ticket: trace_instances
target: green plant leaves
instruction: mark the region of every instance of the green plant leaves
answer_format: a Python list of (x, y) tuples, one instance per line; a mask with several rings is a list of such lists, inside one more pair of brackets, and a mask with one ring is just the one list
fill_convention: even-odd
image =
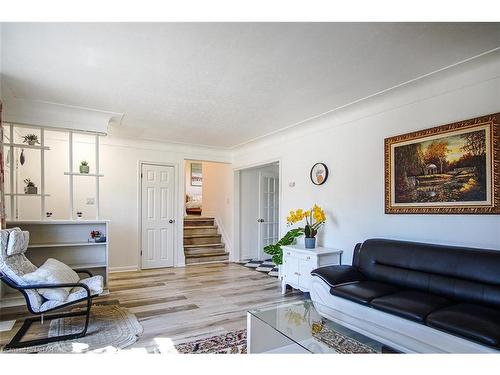
[(286, 246), (290, 245), (294, 243), (295, 239), (303, 235), (305, 228), (297, 228), (289, 231), (275, 244), (268, 245), (263, 249), (266, 254), (272, 255), (272, 261), (277, 265), (281, 265), (283, 262), (283, 254), (281, 246)]

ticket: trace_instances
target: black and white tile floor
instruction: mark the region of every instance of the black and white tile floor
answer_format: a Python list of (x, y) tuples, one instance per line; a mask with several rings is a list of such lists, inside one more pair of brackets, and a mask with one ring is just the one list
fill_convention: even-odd
[(246, 267), (255, 269), (257, 271), (266, 273), (270, 276), (274, 277), (278, 277), (278, 268), (276, 264), (269, 259), (267, 260), (251, 260), (246, 262), (242, 262), (242, 264)]

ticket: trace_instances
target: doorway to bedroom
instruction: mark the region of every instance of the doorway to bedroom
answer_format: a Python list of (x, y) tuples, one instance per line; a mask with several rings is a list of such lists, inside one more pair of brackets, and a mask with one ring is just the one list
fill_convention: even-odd
[(203, 263), (222, 262), (229, 261), (231, 246), (231, 240), (229, 236), (232, 232), (232, 193), (233, 189), (232, 170), (230, 164), (215, 162), (195, 160), (185, 160), (184, 167), (184, 182), (185, 188), (183, 237), (185, 261), (186, 265)]

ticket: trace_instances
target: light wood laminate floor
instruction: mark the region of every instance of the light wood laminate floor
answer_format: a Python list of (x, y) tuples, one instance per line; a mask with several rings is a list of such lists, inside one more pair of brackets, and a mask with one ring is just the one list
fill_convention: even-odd
[[(216, 335), (228, 331), (246, 328), (246, 314), (247, 310), (274, 304), (275, 303), (304, 299), (303, 293), (289, 291), (285, 296), (281, 296), (281, 287), (278, 279), (233, 263), (212, 263), (214, 264), (194, 265), (181, 268), (170, 268), (111, 274), (109, 283), (110, 295), (95, 298), (95, 304), (118, 304), (127, 308), (136, 315), (145, 330), (137, 342), (128, 349), (143, 350), (154, 352), (163, 345), (188, 341), (198, 338)], [(0, 345), (6, 344), (21, 325), (19, 320), (28, 315), (26, 309), (17, 307), (0, 309), (0, 320), (19, 319), (12, 331), (0, 333)], [(36, 331), (40, 328), (36, 326), (33, 332), (37, 335), (44, 330)]]

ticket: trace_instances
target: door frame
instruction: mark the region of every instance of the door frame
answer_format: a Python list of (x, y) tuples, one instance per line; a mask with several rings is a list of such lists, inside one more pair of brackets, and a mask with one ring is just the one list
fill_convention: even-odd
[(174, 167), (174, 196), (173, 215), (175, 219), (175, 229), (173, 232), (174, 237), (173, 240), (174, 244), (173, 255), (173, 266), (177, 268), (179, 259), (178, 254), (178, 240), (179, 224), (183, 225), (178, 219), (178, 163), (170, 162), (159, 162), (138, 160), (138, 165), (137, 177), (138, 191), (137, 220), (138, 225), (137, 248), (137, 258), (138, 270), (142, 270), (142, 257), (141, 253), (142, 243), (142, 181), (141, 174), (143, 165), (153, 165), (167, 167)]
[(231, 252), (230, 261), (234, 262), (241, 261), (241, 230), (242, 232), (241, 223), (241, 177), (240, 173), (244, 170), (267, 166), (268, 164), (278, 163), (279, 193), (278, 229), (279, 236), (282, 236), (282, 217), (283, 187), (283, 163), (281, 158), (273, 158), (261, 162), (244, 165), (234, 168), (233, 167), (234, 181), (234, 216), (233, 214), (234, 222), (234, 231), (233, 236), (234, 240), (233, 245), (234, 245), (233, 252)]

